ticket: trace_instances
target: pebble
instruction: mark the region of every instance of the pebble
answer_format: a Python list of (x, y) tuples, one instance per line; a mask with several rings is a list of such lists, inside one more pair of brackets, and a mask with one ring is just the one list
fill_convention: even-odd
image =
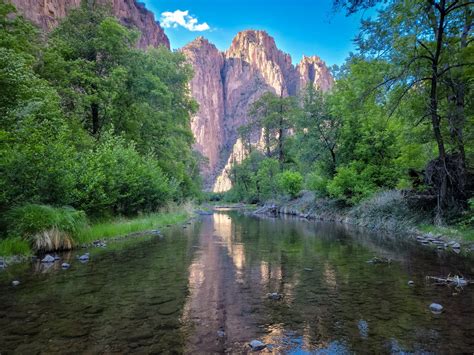
[(81, 257), (78, 257), (79, 260), (85, 262), (83, 261), (88, 261), (89, 259), (89, 253), (84, 253), (86, 254), (79, 256)]
[(267, 298), (274, 300), (280, 300), (282, 297), (282, 295), (278, 293), (274, 292), (275, 293), (269, 293), (267, 294)]
[(304, 268), (304, 271), (312, 271), (312, 269), (310, 268)]
[(456, 243), (452, 244), (452, 248), (454, 249), (458, 249), (462, 247), (461, 246), (459, 243), (455, 242)]
[(250, 347), (252, 351), (256, 351), (263, 350), (266, 346), (267, 345), (258, 340), (252, 340), (249, 344)]
[(223, 338), (225, 336), (225, 332), (223, 330), (219, 330), (217, 331), (217, 335), (219, 338)]
[(16, 280), (14, 280), (13, 282), (12, 280), (12, 285), (15, 286), (16, 286), (20, 285), (20, 281)]
[(412, 286), (416, 283), (414, 281), (410, 280), (409, 282), (408, 280), (408, 285), (411, 286)]
[(69, 269), (70, 268), (70, 264), (68, 263), (62, 263), (61, 267), (63, 268), (61, 269)]
[(438, 314), (442, 313), (443, 309), (443, 306), (439, 304), (435, 303), (431, 303), (429, 307), (430, 311), (434, 314)]
[(55, 261), (56, 260), (55, 257), (52, 256), (48, 254), (40, 261), (43, 263), (51, 263)]

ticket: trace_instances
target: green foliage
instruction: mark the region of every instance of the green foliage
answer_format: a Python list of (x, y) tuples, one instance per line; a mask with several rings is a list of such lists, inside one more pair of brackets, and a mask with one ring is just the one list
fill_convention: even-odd
[(35, 27), (16, 12), (15, 7), (7, 1), (3, 0), (0, 0), (0, 48), (4, 48), (10, 50), (15, 53), (32, 62), (37, 51), (38, 39), (38, 33)]
[(4, 239), (0, 239), (0, 257), (13, 256), (28, 256), (32, 254), (32, 252), (29, 242), (19, 237), (9, 237)]
[(277, 178), (278, 184), (283, 192), (290, 195), (293, 198), (297, 197), (302, 188), (303, 180), (302, 175), (298, 172), (290, 171), (288, 170), (278, 174)]
[(152, 155), (143, 156), (138, 153), (133, 143), (127, 144), (123, 138), (114, 136), (111, 131), (105, 133), (94, 149), (80, 154), (78, 158), (76, 175), (77, 185), (74, 191), (74, 205), (92, 215), (113, 214), (131, 215), (141, 211), (149, 211), (156, 210), (172, 197), (174, 193), (174, 187), (162, 172), (156, 160)]
[(278, 160), (272, 158), (268, 158), (261, 161), (258, 170), (256, 174), (256, 180), (258, 184), (259, 190), (259, 200), (264, 201), (273, 198), (277, 196), (279, 187), (277, 179), (280, 169)]
[[(182, 54), (161, 48), (144, 51), (135, 48), (138, 32), (125, 28), (111, 14), (110, 9), (85, 0), (80, 7), (69, 14), (42, 45), (33, 26), (15, 13), (13, 6), (0, 0), (0, 87), (8, 90), (0, 89), (0, 163), (0, 213), (9, 213), (24, 204), (45, 204), (55, 206), (72, 206), (96, 217), (113, 214), (129, 215), (154, 211), (172, 200), (180, 201), (200, 195), (200, 183), (197, 157), (192, 151), (193, 138), (190, 129), (190, 114), (196, 110), (196, 103), (190, 98), (188, 84), (193, 72)], [(50, 234), (47, 238), (52, 240), (59, 235)]]
[(327, 189), (328, 179), (324, 177), (323, 177), (321, 173), (317, 171), (313, 171), (313, 172), (308, 173), (305, 178), (306, 179), (305, 184), (306, 188), (309, 190), (316, 192), (320, 197), (324, 197), (328, 195)]

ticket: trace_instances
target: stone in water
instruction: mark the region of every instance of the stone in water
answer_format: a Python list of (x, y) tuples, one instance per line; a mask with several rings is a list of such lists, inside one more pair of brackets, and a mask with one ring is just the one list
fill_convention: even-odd
[(435, 314), (439, 314), (442, 313), (443, 309), (443, 306), (439, 304), (435, 303), (431, 303), (429, 307), (431, 312)]
[(263, 350), (266, 346), (267, 345), (258, 340), (252, 340), (249, 344), (250, 348), (251, 346), (252, 351), (256, 351)]

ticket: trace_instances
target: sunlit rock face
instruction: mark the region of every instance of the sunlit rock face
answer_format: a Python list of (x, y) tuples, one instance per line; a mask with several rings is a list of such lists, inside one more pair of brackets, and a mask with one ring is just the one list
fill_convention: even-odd
[(215, 46), (202, 37), (198, 38), (183, 48), (182, 51), (186, 56), (189, 63), (194, 67), (194, 76), (190, 84), (190, 88), (194, 98), (200, 103), (199, 109), (199, 113), (192, 118), (191, 125), (196, 141), (195, 147), (199, 151), (208, 159), (208, 163), (202, 166), (203, 175), (209, 177), (219, 162), (220, 158), (219, 153), (221, 150), (225, 135), (224, 124), (224, 89), (221, 75), (224, 65), (224, 56)]
[[(248, 112), (251, 104), (265, 92), (270, 91), (278, 95), (296, 95), (298, 91), (310, 83), (325, 91), (332, 87), (333, 79), (324, 62), (318, 57), (304, 57), (299, 65), (293, 66), (290, 56), (278, 49), (273, 38), (263, 31), (247, 30), (238, 33), (227, 51), (219, 53), (215, 47), (202, 37), (197, 39), (182, 49), (195, 70), (195, 77), (191, 84), (191, 92), (201, 107), (193, 119), (192, 129), (196, 140), (196, 147), (210, 162), (203, 172), (206, 187), (215, 192), (225, 191), (231, 188), (231, 182), (228, 174), (233, 163), (242, 160), (246, 154), (243, 143), (238, 139), (237, 128), (249, 122)], [(261, 132), (254, 132), (255, 144), (260, 138)]]
[(334, 80), (331, 74), (324, 61), (323, 61), (317, 56), (303, 56), (300, 62), (296, 67), (298, 74), (297, 90), (304, 89), (308, 84), (312, 84), (319, 89), (323, 91), (327, 91), (333, 87)]
[[(169, 41), (163, 30), (155, 19), (153, 13), (147, 10), (143, 3), (132, 0), (97, 0), (98, 3), (107, 4), (111, 4), (113, 13), (125, 26), (137, 28), (141, 33), (138, 45), (141, 49), (150, 46), (156, 47), (162, 45), (170, 47)], [(15, 5), (20, 14), (40, 27), (45, 31), (51, 30), (59, 23), (60, 19), (65, 17), (71, 9), (78, 7), (82, 0), (11, 0), (11, 3)]]

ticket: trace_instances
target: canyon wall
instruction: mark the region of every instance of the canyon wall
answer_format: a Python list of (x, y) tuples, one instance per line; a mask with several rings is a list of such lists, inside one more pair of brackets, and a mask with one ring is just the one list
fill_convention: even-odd
[[(142, 33), (138, 45), (141, 49), (150, 46), (156, 47), (162, 45), (170, 48), (169, 40), (157, 21), (155, 21), (153, 13), (147, 10), (143, 4), (134, 0), (97, 0), (98, 3), (105, 4), (110, 4), (114, 15), (127, 27), (135, 27)], [(45, 31), (49, 31), (57, 25), (60, 19), (66, 16), (70, 10), (79, 6), (82, 0), (10, 0), (24, 17), (30, 20)]]
[[(324, 91), (332, 87), (333, 79), (324, 62), (318, 56), (304, 57), (295, 68), (289, 55), (278, 49), (273, 38), (263, 31), (246, 30), (237, 34), (228, 50), (222, 53), (201, 36), (182, 49), (195, 71), (195, 76), (191, 84), (191, 93), (200, 105), (199, 111), (192, 119), (192, 127), (196, 140), (196, 147), (208, 160), (208, 164), (203, 170), (204, 180), (207, 188), (216, 192), (226, 191), (232, 186), (228, 174), (233, 163), (241, 161), (245, 156), (242, 144), (238, 138), (237, 128), (249, 121), (248, 112), (250, 105), (264, 93), (270, 91), (278, 95), (295, 95), (310, 83)], [(259, 131), (255, 135), (259, 139)]]

